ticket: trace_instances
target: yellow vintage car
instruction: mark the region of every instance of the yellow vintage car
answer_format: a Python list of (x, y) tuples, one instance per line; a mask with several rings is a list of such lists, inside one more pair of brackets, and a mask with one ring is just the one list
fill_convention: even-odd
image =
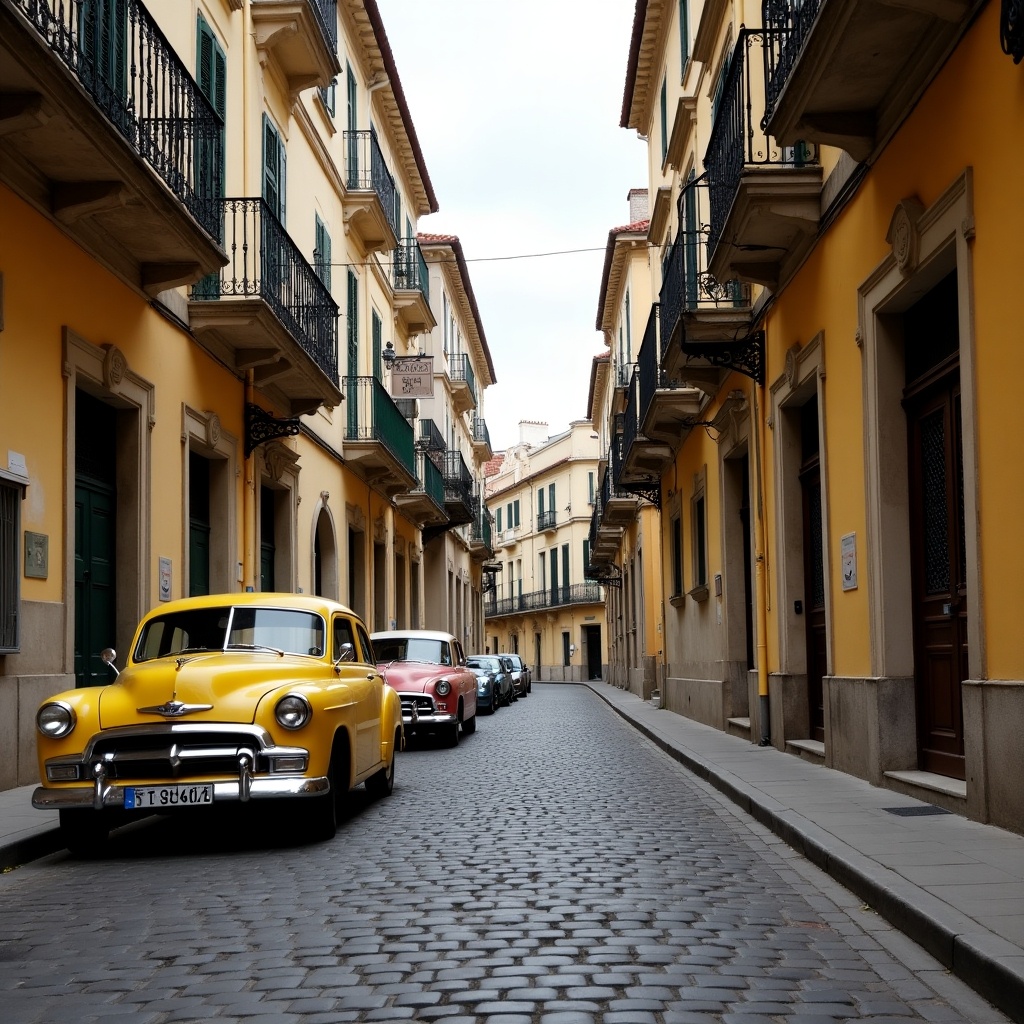
[[(100, 850), (111, 829), (132, 816), (222, 803), (288, 799), (298, 809), (312, 839), (325, 839), (335, 835), (338, 809), (348, 791), (362, 782), (375, 797), (391, 795), (396, 755), (404, 741), (400, 700), (376, 667), (371, 643), (361, 619), (344, 605), (317, 597), (265, 592), (196, 597), (162, 604), (142, 618), (123, 669), (112, 684), (68, 690), (42, 703), (36, 717), (41, 785), (33, 792), (34, 807), (59, 810), (62, 835), (71, 852), (87, 856)], [(111, 665), (116, 654), (108, 649), (103, 656)]]

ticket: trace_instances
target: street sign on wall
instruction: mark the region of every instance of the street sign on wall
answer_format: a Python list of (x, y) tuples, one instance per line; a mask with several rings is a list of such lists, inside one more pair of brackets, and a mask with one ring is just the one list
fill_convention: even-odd
[(413, 357), (398, 357), (393, 361), (390, 377), (392, 398), (424, 398), (433, 397), (433, 379), (432, 356), (417, 356)]

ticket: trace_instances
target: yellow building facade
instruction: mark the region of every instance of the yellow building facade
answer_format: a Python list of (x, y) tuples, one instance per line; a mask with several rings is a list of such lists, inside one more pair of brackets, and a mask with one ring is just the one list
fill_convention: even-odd
[[(438, 206), (377, 5), (373, 0), (306, 0), (286, 5), (258, 0), (131, 0), (81, 5), (1, 0), (0, 22), (0, 413), (0, 788), (34, 780), (34, 709), (49, 692), (110, 678), (98, 655), (107, 645), (123, 650), (139, 617), (157, 602), (192, 594), (244, 590), (315, 592), (347, 602), (374, 628), (427, 625), (428, 547), (446, 544), (445, 530), (462, 530), (459, 596), (445, 625), (482, 624), (482, 554), (470, 557), (470, 525), (479, 511), (484, 449), (472, 446), (467, 421), (446, 440), (467, 455), (449, 501), (444, 458), (436, 459), (439, 507), (429, 511), (414, 498), (429, 472), (417, 460), (420, 409), (391, 397), (403, 365), (390, 358), (416, 356), (437, 324), (416, 222)], [(477, 314), (467, 358), (477, 371), (479, 394), (495, 378)], [(438, 357), (441, 385), (457, 371)]]
[(1011, 185), (1020, 147), (1008, 127), (1022, 101), (1020, 69), (1000, 46), (1014, 49), (1013, 30), (995, 2), (901, 8), (836, 0), (787, 4), (638, 3), (621, 122), (649, 138), (652, 261), (658, 325), (654, 359), (679, 389), (692, 389), (696, 405), (659, 467), (666, 594), (666, 707), (983, 821), (1024, 832), (1024, 800), (1016, 783), (1024, 709), (1024, 651), (1013, 619), (1020, 602), (1021, 568), (1011, 526), (1021, 499), (1019, 408), (1002, 357), (1012, 349), (1015, 248), (1023, 213)]
[(577, 420), (564, 432), (549, 437), (546, 423), (520, 422), (520, 443), (493, 458), (486, 477), (486, 504), (494, 525), (494, 560), (483, 567), (494, 580), (484, 595), (486, 649), (491, 653), (519, 653), (531, 668), (535, 681), (574, 681), (603, 678), (608, 655), (604, 587), (586, 576), (590, 561), (590, 528), (597, 491), (600, 443), (590, 420)]

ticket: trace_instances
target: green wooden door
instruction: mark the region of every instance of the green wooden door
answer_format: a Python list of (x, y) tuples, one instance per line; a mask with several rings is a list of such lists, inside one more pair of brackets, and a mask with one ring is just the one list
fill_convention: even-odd
[(359, 421), (358, 402), (358, 279), (350, 270), (348, 274), (347, 297), (347, 389), (346, 397), (347, 413), (347, 438), (358, 439), (358, 428)]
[(109, 683), (113, 678), (110, 668), (98, 658), (101, 651), (115, 643), (115, 561), (116, 501), (113, 486), (81, 478), (75, 482), (75, 619), (74, 660), (76, 687)]
[(260, 592), (274, 592), (275, 586), (275, 496), (273, 491), (268, 488), (261, 488), (260, 529)]

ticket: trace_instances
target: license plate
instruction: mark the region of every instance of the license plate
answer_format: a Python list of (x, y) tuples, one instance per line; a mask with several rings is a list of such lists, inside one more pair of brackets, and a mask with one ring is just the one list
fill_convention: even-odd
[(125, 787), (124, 796), (124, 808), (129, 809), (159, 809), (207, 805), (214, 803), (214, 788), (212, 784), (176, 784), (160, 786)]

